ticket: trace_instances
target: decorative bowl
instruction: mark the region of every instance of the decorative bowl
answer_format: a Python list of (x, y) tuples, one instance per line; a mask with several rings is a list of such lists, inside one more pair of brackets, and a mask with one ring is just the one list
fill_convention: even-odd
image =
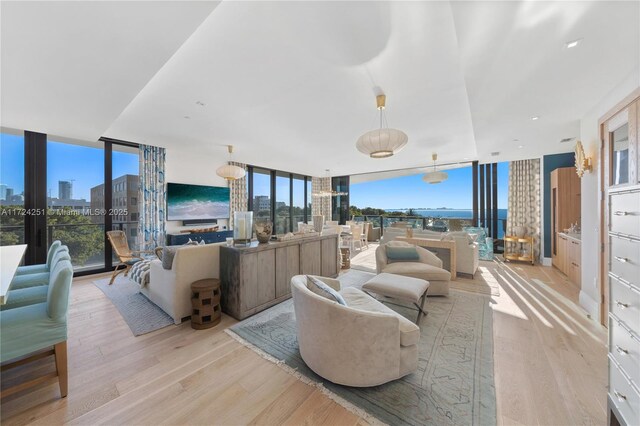
[(264, 222), (259, 222), (255, 223), (254, 228), (259, 243), (268, 243), (271, 237), (273, 229), (273, 224), (269, 221)]

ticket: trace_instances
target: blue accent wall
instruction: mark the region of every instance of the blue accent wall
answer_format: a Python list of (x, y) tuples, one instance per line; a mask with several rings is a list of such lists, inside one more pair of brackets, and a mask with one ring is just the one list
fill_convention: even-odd
[(575, 166), (575, 161), (574, 152), (561, 154), (547, 155), (543, 157), (543, 186), (544, 208), (543, 216), (544, 220), (544, 227), (543, 231), (544, 241), (544, 257), (551, 258), (551, 202), (550, 179), (551, 172), (558, 168)]

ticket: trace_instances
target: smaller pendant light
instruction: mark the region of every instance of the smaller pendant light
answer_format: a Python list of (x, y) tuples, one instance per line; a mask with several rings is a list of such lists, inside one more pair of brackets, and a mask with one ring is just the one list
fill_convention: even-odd
[[(216, 174), (228, 181), (232, 181), (243, 178), (246, 174), (246, 171), (241, 167), (229, 164), (225, 164), (217, 169)], [(228, 145), (229, 158), (231, 161), (231, 155), (233, 152), (233, 145)]]
[(448, 174), (445, 172), (436, 170), (436, 166), (437, 154), (433, 152), (432, 159), (434, 163), (433, 167), (433, 171), (425, 174), (422, 179), (426, 182), (430, 184), (435, 184), (440, 183), (444, 181), (448, 178)]

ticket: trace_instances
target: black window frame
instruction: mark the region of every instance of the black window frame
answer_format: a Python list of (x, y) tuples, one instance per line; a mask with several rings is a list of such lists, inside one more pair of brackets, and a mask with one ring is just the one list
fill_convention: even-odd
[(254, 189), (253, 185), (254, 181), (254, 169), (258, 169), (268, 171), (270, 176), (270, 221), (275, 224), (276, 212), (276, 176), (288, 175), (289, 179), (289, 230), (286, 232), (291, 232), (294, 230), (293, 217), (293, 179), (303, 180), (304, 184), (304, 207), (303, 211), (304, 219), (304, 223), (308, 223), (311, 218), (311, 213), (308, 207), (308, 200), (311, 199), (311, 194), (308, 194), (308, 182), (311, 182), (312, 177), (303, 174), (284, 171), (253, 165), (247, 165), (247, 189), (248, 199), (247, 207), (249, 211), (254, 211)]
[[(41, 215), (25, 215), (24, 225), (26, 250), (24, 261), (26, 265), (42, 264), (46, 262), (48, 250), (47, 232), (47, 144), (50, 135), (43, 133), (27, 130), (5, 129), (14, 132), (24, 132), (24, 156), (25, 160), (24, 173), (24, 185), (25, 209), (35, 209), (46, 212)], [(106, 211), (113, 207), (112, 153), (114, 145), (126, 146), (138, 149), (140, 144), (132, 142), (102, 137), (97, 142), (103, 142), (104, 158), (104, 203)], [(104, 266), (96, 268), (74, 271), (74, 277), (113, 271), (115, 267), (113, 263), (111, 246), (108, 240), (106, 231), (113, 228), (113, 216), (106, 214), (104, 220)]]

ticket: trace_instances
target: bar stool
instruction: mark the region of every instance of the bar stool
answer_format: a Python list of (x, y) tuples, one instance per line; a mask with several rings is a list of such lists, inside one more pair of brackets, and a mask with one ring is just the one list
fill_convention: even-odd
[(195, 329), (206, 329), (214, 326), (220, 323), (221, 319), (221, 307), (220, 302), (221, 298), (220, 287), (220, 280), (216, 279), (202, 279), (191, 284), (192, 298), (191, 297), (192, 305), (191, 326)]

